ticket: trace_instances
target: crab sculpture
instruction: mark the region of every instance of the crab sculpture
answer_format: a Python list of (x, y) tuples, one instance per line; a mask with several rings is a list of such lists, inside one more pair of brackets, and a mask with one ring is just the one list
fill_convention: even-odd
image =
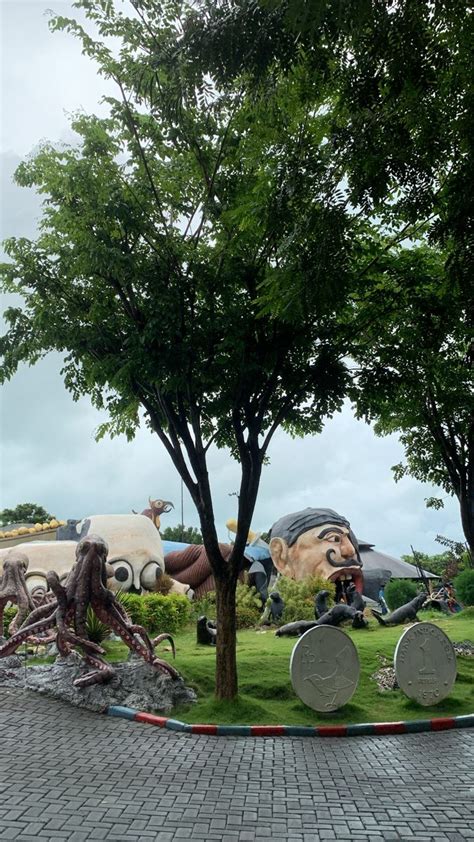
[(0, 638), (3, 632), (3, 620), (4, 610), (8, 602), (18, 605), (18, 610), (11, 622), (8, 629), (9, 635), (14, 635), (30, 613), (36, 608), (32, 597), (27, 588), (25, 575), (28, 568), (28, 558), (24, 553), (12, 548), (4, 559), (3, 568), (3, 573), (0, 577)]
[(108, 546), (100, 536), (90, 534), (81, 540), (76, 548), (76, 562), (63, 587), (56, 572), (50, 571), (47, 575), (47, 582), (54, 596), (50, 601), (34, 609), (17, 632), (0, 647), (0, 658), (10, 655), (26, 640), (45, 643), (46, 638), (37, 636), (53, 632), (59, 653), (64, 656), (69, 654), (76, 645), (82, 649), (84, 661), (95, 669), (73, 681), (75, 686), (82, 687), (109, 681), (114, 676), (114, 670), (101, 656), (105, 654), (104, 649), (88, 639), (86, 624), (87, 609), (90, 605), (98, 619), (109, 626), (130, 648), (152, 666), (168, 674), (174, 679), (179, 678), (179, 674), (171, 665), (155, 656), (154, 649), (163, 640), (169, 640), (175, 655), (173, 638), (165, 632), (152, 640), (143, 627), (132, 623), (122, 605), (106, 586), (107, 577), (106, 562)]

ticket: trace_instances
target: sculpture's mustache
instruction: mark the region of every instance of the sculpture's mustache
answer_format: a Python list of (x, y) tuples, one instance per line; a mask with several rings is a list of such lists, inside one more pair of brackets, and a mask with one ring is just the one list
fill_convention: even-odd
[(336, 550), (333, 548), (329, 548), (326, 552), (326, 558), (328, 562), (331, 566), (339, 568), (341, 567), (356, 566), (360, 567), (362, 566), (358, 559), (354, 556), (350, 559), (337, 562), (333, 560), (332, 556), (336, 554)]

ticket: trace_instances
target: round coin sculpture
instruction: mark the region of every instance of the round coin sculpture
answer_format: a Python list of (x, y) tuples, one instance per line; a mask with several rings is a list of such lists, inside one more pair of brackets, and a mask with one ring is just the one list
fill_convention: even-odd
[(399, 639), (394, 656), (395, 673), (399, 686), (406, 695), (425, 707), (439, 703), (450, 693), (456, 678), (456, 657), (453, 645), (445, 633), (433, 623), (421, 622), (408, 628)]
[(328, 712), (338, 709), (348, 702), (356, 690), (360, 671), (359, 660), (356, 648), (349, 636), (338, 627), (320, 626), (311, 629), (301, 636), (293, 649), (290, 662), (290, 674), (293, 687), (297, 695), (306, 705), (319, 712)]

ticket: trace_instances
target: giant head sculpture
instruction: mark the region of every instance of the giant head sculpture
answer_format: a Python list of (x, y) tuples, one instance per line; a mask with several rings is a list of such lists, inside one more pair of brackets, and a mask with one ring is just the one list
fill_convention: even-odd
[(310, 576), (317, 576), (335, 583), (338, 591), (352, 580), (357, 590), (362, 592), (363, 582), (361, 569), (362, 565), (358, 551), (357, 541), (351, 530), (349, 521), (331, 509), (322, 509), (309, 508), (283, 517), (272, 526), (270, 537), (270, 551), (273, 562), (278, 571), (283, 575), (296, 580), (301, 580)]

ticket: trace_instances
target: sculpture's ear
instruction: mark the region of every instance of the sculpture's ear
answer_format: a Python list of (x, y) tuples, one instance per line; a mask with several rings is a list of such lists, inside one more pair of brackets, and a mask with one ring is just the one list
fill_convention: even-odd
[(271, 539), (269, 546), (273, 563), (279, 572), (283, 575), (291, 576), (291, 571), (288, 562), (288, 546), (285, 540), (278, 537), (276, 537)]

